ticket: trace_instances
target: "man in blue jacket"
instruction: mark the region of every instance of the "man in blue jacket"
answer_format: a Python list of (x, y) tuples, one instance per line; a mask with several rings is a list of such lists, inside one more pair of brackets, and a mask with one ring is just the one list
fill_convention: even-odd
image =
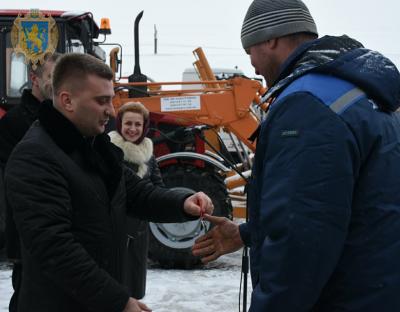
[(259, 128), (256, 155), (248, 194), (249, 222), (238, 226), (226, 219), (214, 217), (205, 217), (216, 225), (213, 230), (198, 240), (193, 249), (194, 254), (202, 256), (205, 263), (211, 261), (223, 254), (237, 250), (245, 244), (251, 248), (250, 255), (253, 289), (250, 311), (297, 311), (388, 311), (400, 311), (400, 174), (400, 119), (396, 111), (400, 104), (400, 75), (393, 63), (379, 53), (366, 49), (358, 42), (346, 36), (336, 37), (326, 36), (319, 39), (314, 21), (306, 6), (299, 0), (254, 0), (250, 6), (244, 20), (241, 36), (243, 47), (249, 55), (256, 72), (264, 76), (269, 88), (264, 100), (271, 102), (269, 112)]

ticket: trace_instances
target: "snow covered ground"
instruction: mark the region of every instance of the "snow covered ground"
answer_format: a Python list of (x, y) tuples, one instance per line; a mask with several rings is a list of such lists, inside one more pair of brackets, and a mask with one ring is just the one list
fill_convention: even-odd
[(8, 304), (10, 297), (12, 293), (11, 280), (11, 268), (6, 265), (7, 264), (1, 263), (0, 264), (0, 311), (3, 312), (8, 311)]
[[(142, 301), (146, 303), (155, 312), (168, 312), (172, 311), (177, 312), (226, 312), (239, 311), (239, 290), (241, 262), (241, 251), (224, 256), (203, 268), (195, 270), (165, 270), (152, 266), (148, 272), (148, 283), (146, 296)], [(8, 303), (12, 292), (11, 281), (11, 269), (4, 264), (0, 264), (0, 312), (4, 312), (8, 311)], [(250, 299), (251, 285), (249, 277), (248, 290), (248, 303)]]

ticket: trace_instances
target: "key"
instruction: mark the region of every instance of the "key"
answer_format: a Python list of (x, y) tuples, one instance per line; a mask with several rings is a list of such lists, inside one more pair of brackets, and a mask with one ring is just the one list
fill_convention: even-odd
[(200, 218), (201, 228), (204, 229), (205, 232), (207, 229), (206, 224), (203, 218), (205, 212), (203, 211), (205, 210), (201, 210), (200, 214)]

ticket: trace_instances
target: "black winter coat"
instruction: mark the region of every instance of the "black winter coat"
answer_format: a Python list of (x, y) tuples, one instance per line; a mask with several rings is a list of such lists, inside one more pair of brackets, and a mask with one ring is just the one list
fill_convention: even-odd
[(172, 222), (183, 221), (189, 218), (182, 210), (183, 200), (191, 194), (153, 187), (122, 166), (122, 152), (109, 142), (108, 136), (103, 134), (89, 140), (83, 138), (74, 126), (52, 107), (51, 103), (44, 103), (39, 119), (15, 149), (7, 164), (5, 178), (7, 199), (13, 210), (17, 228), (21, 238), (24, 273), (19, 300), (19, 311), (122, 311), (128, 300), (129, 295), (120, 283), (122, 279), (121, 272), (124, 257), (126, 237), (126, 213), (157, 222)]
[[(20, 259), (20, 254), (19, 241), (14, 222), (11, 215), (11, 211), (7, 207), (5, 203), (3, 180), (4, 169), (10, 155), (17, 143), (21, 140), (32, 124), (37, 118), (40, 107), (40, 101), (33, 95), (31, 90), (25, 89), (20, 100), (19, 104), (9, 110), (0, 120), (0, 194), (0, 235), (2, 235), (5, 229), (6, 246), (7, 258), (14, 260)], [(2, 238), (0, 238), (0, 248), (2, 248), (4, 243)]]
[(4, 167), (12, 151), (16, 145), (23, 137), (35, 120), (37, 119), (40, 107), (40, 102), (36, 97), (32, 95), (32, 91), (26, 88), (23, 93), (19, 104), (9, 110), (0, 120), (0, 162)]

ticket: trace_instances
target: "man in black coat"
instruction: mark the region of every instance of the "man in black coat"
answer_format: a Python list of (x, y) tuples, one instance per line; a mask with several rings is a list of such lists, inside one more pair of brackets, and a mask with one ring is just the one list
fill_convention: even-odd
[(19, 239), (11, 213), (6, 204), (4, 194), (3, 175), (5, 166), (12, 151), (16, 145), (22, 138), (36, 119), (37, 119), (41, 102), (52, 97), (51, 77), (55, 62), (59, 58), (60, 54), (54, 53), (47, 56), (43, 64), (38, 64), (36, 68), (29, 67), (29, 77), (33, 88), (24, 90), (19, 104), (9, 110), (5, 116), (0, 119), (0, 213), (1, 219), (5, 221), (0, 228), (0, 236), (0, 249), (6, 246), (6, 257), (13, 265), (13, 270), (12, 281), (14, 292), (9, 308), (11, 312), (17, 311), (17, 299), (20, 282), (21, 274), (20, 252)]
[(112, 100), (114, 93), (112, 81), (113, 74), (108, 66), (91, 56), (82, 54), (66, 54), (58, 61), (53, 72), (53, 82), (54, 102), (44, 102), (38, 119), (13, 152), (7, 164), (5, 175), (6, 193), (21, 239), (22, 260), (24, 271), (19, 299), (19, 311), (114, 311), (119, 312), (150, 311), (144, 304), (129, 296), (126, 289), (121, 285), (126, 236), (126, 214), (155, 222), (177, 222), (195, 219), (202, 211), (212, 213), (213, 206), (208, 196), (201, 192), (194, 194), (184, 191), (175, 191), (156, 187), (140, 178), (122, 165), (122, 151), (111, 143), (104, 131), (110, 116), (114, 115)]
[(37, 118), (39, 113), (40, 103), (47, 99), (52, 99), (52, 91), (51, 80), (53, 68), (56, 61), (60, 55), (59, 53), (53, 53), (45, 58), (45, 62), (42, 64), (38, 64), (34, 70), (31, 65), (29, 68), (29, 78), (33, 88), (24, 90), (19, 104), (9, 110), (0, 120), (0, 163), (4, 165), (4, 167), (15, 145), (20, 141), (32, 124)]

